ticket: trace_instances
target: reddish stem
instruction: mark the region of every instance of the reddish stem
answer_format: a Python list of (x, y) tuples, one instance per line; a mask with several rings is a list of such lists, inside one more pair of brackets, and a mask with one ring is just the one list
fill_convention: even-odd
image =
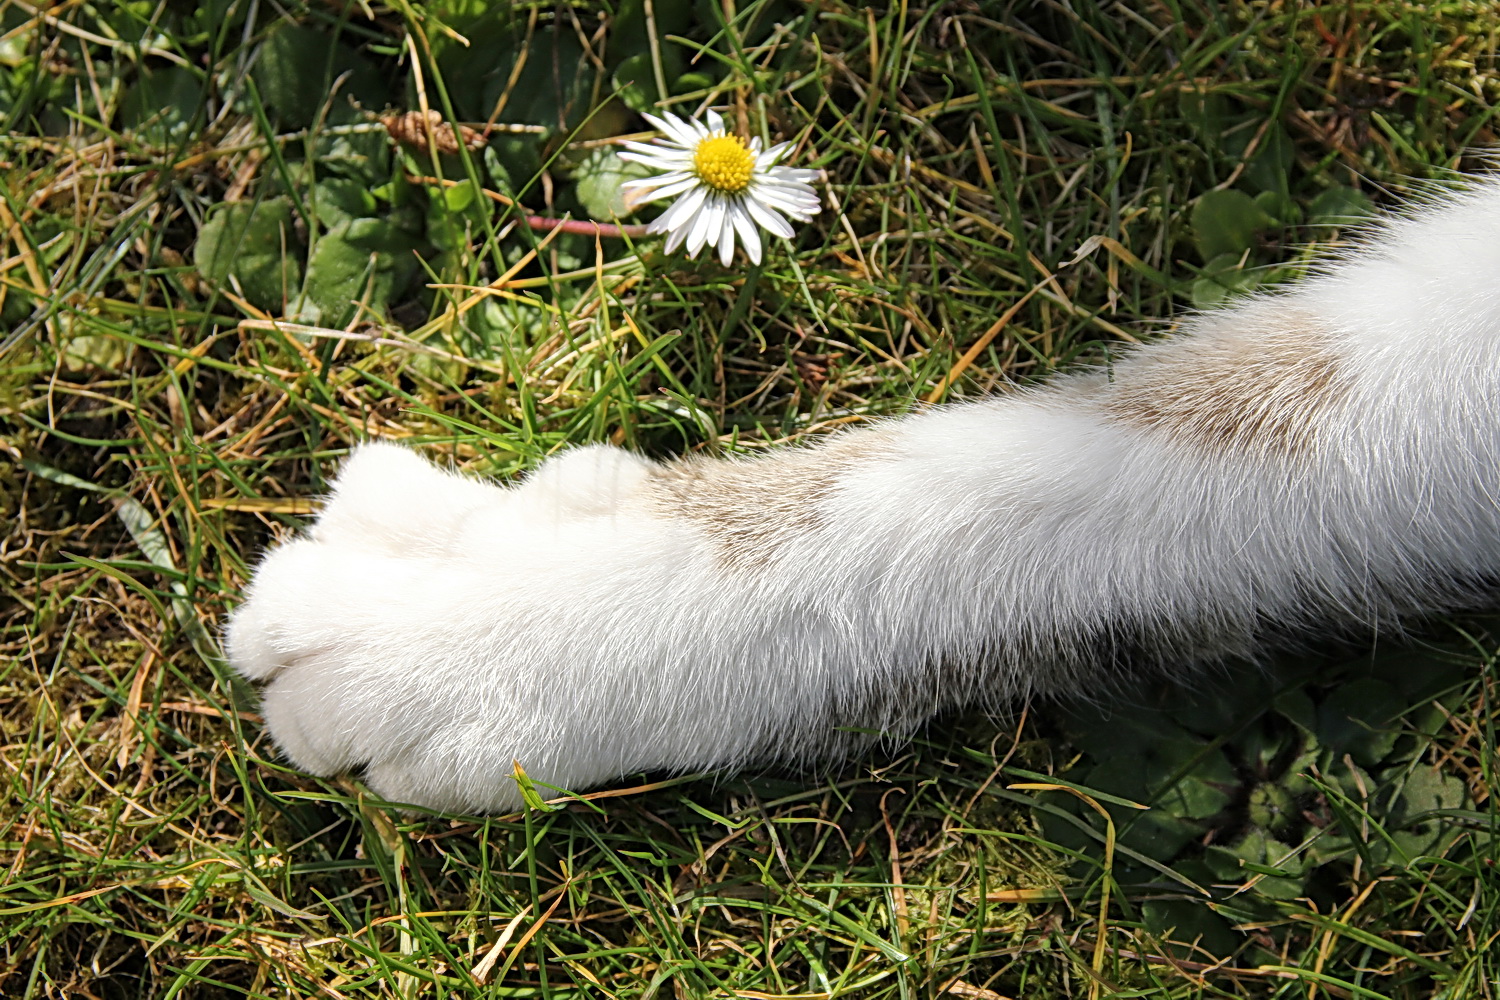
[[(524, 224), (536, 231), (549, 231), (559, 229), (566, 233), (599, 237), (640, 239), (647, 235), (648, 226), (635, 224), (621, 225), (583, 220), (567, 220), (526, 214), (523, 218)], [(447, 179), (418, 175), (408, 175), (408, 180), (414, 183), (452, 187), (464, 182)], [(516, 200), (497, 192), (481, 188), (481, 193), (487, 198), (506, 207), (516, 207)]]
[(599, 237), (640, 239), (646, 236), (648, 227), (641, 224), (621, 225), (584, 220), (560, 219), (534, 215), (526, 215), (523, 222), (533, 230), (544, 231), (559, 229), (566, 233)]

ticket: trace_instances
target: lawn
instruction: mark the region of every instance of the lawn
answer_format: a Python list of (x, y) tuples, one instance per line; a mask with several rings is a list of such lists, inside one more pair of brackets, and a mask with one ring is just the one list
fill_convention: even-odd
[[(1413, 637), (1213, 673), (1189, 690), (1157, 685), (938, 721), (921, 739), (819, 772), (630, 777), (603, 795), (497, 818), (389, 810), (354, 779), (320, 781), (287, 767), (260, 731), (254, 691), (228, 674), (216, 636), (265, 545), (305, 524), (341, 456), (370, 436), (399, 439), (476, 474), (510, 479), (567, 445), (606, 440), (658, 456), (762, 450), (937, 401), (1005, 391), (1169, 332), (1175, 317), (1295, 273), (1372, 212), (1431, 180), (1482, 168), (1500, 106), (1500, 14), (1490, 2), (953, 2), (871, 8), (830, 0), (622, 0), (613, 4), (212, 3), (0, 3), (0, 452), (0, 995), (7, 997), (230, 997), (1493, 998), (1500, 995), (1500, 828), (1494, 619), (1435, 621)], [(796, 143), (789, 164), (824, 171), (825, 211), (755, 265), (673, 253), (637, 227), (656, 211), (624, 198), (618, 142), (650, 134), (639, 111), (696, 115), (713, 106), (746, 135)]]

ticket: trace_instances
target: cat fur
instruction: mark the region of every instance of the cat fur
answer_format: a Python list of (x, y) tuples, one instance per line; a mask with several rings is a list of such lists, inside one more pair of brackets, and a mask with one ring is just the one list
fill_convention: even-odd
[(1356, 247), (1285, 290), (1246, 298), (1102, 366), (984, 401), (937, 407), (757, 457), (654, 462), (608, 446), (577, 447), (548, 461), (517, 486), (490, 484), (444, 471), (394, 443), (365, 443), (346, 461), (317, 523), (264, 557), (226, 631), (227, 654), (238, 673), (261, 682), (269, 733), (291, 763), (322, 776), (359, 768), (372, 789), (391, 800), (459, 812), (509, 811), (521, 805), (514, 765), (544, 784), (580, 791), (640, 770), (695, 771), (849, 752), (857, 729), (907, 735), (943, 708), (1098, 690), (1140, 671), (1242, 657), (1314, 631), (1391, 632), (1412, 616), (1486, 602), (1500, 564), (1500, 179), (1481, 179), (1381, 223)]

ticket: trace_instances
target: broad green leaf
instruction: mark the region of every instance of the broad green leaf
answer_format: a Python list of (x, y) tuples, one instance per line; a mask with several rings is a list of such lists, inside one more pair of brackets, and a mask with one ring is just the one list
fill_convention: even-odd
[[(515, 73), (515, 84), (510, 85), (519, 51), (515, 50), (468, 51), (454, 64), (458, 72), (480, 84), (473, 118), (484, 119), (504, 98), (504, 121), (571, 130), (589, 113), (595, 90), (595, 70), (572, 30), (547, 27), (534, 31), (524, 62)], [(513, 176), (530, 176), (529, 172), (517, 171), (507, 162)], [(451, 70), (447, 79), (456, 78)]]
[(1191, 285), (1191, 298), (1195, 307), (1205, 309), (1218, 307), (1233, 297), (1246, 293), (1263, 282), (1265, 274), (1263, 270), (1247, 264), (1244, 252), (1224, 253), (1210, 260), (1202, 273)]
[(627, 194), (620, 186), (627, 180), (649, 176), (652, 171), (641, 165), (623, 160), (611, 149), (597, 149), (590, 152), (580, 163), (575, 171), (576, 194), (589, 218), (599, 221), (608, 221), (628, 215), (635, 207), (628, 203)]
[(1302, 211), (1295, 201), (1283, 191), (1267, 190), (1256, 195), (1254, 201), (1267, 217), (1284, 227), (1297, 225), (1302, 220)]
[(218, 285), (237, 286), (250, 304), (277, 313), (301, 284), (300, 248), (293, 231), (291, 201), (283, 197), (257, 203), (232, 203), (215, 206), (201, 230), (193, 251), (195, 266), (204, 277)]
[(143, 69), (133, 84), (128, 87), (121, 102), (121, 122), (132, 136), (154, 143), (166, 143), (185, 135), (205, 106), (206, 83), (199, 73), (178, 65), (154, 69)]
[(1256, 878), (1256, 892), (1275, 899), (1292, 899), (1302, 894), (1302, 878), (1306, 863), (1301, 853), (1261, 830), (1251, 830), (1231, 851), (1238, 860), (1241, 868), (1240, 877), (1246, 879)]
[[(367, 108), (380, 108), (389, 102), (390, 88), (372, 61), (325, 32), (299, 24), (282, 24), (274, 30), (262, 45), (251, 74), (262, 98), (284, 123), (295, 126), (307, 126), (317, 120), (325, 102), (331, 101), (329, 122), (339, 122), (351, 118), (349, 99), (353, 98)], [(334, 80), (341, 80), (337, 96), (329, 97)]]
[(1302, 730), (1310, 733), (1316, 726), (1316, 707), (1304, 688), (1299, 687), (1284, 692), (1277, 696), (1273, 703), (1275, 710)]
[(473, 242), (484, 233), (484, 218), (490, 210), (490, 203), (480, 195), (472, 182), (465, 180), (451, 187), (427, 189), (426, 233), (428, 241), (448, 254), (459, 255)]
[(342, 223), (356, 219), (372, 217), (377, 213), (377, 200), (367, 185), (348, 178), (332, 177), (318, 182), (314, 187), (311, 210), (316, 216), (320, 229), (329, 230)]
[(1382, 760), (1390, 753), (1398, 737), (1396, 720), (1405, 707), (1405, 702), (1393, 686), (1372, 678), (1360, 678), (1344, 685), (1330, 693), (1319, 708), (1319, 741), (1338, 752), (1348, 752), (1360, 765), (1371, 766)]
[(1191, 213), (1191, 223), (1195, 241), (1202, 259), (1207, 262), (1230, 255), (1237, 257), (1255, 248), (1257, 235), (1275, 222), (1251, 196), (1236, 190), (1212, 190), (1197, 198)]
[[(1141, 913), (1144, 924), (1155, 934), (1179, 945), (1197, 945), (1201, 954), (1227, 955), (1233, 953), (1240, 943), (1240, 938), (1231, 928), (1229, 923), (1202, 902), (1189, 899), (1151, 899), (1142, 904)], [(1180, 947), (1172, 950), (1181, 957), (1192, 959), (1193, 949)]]
[(341, 222), (319, 239), (309, 255), (306, 278), (295, 311), (302, 320), (340, 328), (353, 317), (358, 303), (375, 316), (382, 316), (393, 295), (403, 288), (418, 266), (412, 252), (418, 243), (411, 235), (383, 219), (365, 218)]
[(1375, 211), (1374, 204), (1368, 196), (1361, 192), (1340, 184), (1335, 184), (1314, 198), (1308, 209), (1309, 222), (1314, 225), (1343, 225), (1358, 223), (1371, 217)]
[(1441, 812), (1464, 808), (1469, 802), (1469, 794), (1462, 780), (1421, 763), (1409, 773), (1402, 787), (1398, 801), (1401, 826), (1392, 836), (1397, 845), (1410, 859), (1423, 855), (1441, 853), (1460, 833)]
[(642, 51), (632, 55), (620, 62), (613, 75), (615, 92), (626, 105), (637, 112), (651, 111), (658, 107), (661, 99), (655, 79), (654, 70), (649, 52)]
[(1202, 686), (1175, 696), (1167, 708), (1172, 720), (1185, 731), (1212, 738), (1220, 737), (1241, 728), (1252, 719), (1263, 714), (1273, 691), (1272, 681), (1268, 674), (1253, 670), (1245, 670), (1225, 675), (1220, 683)]
[(322, 170), (332, 174), (353, 179), (372, 188), (390, 177), (392, 152), (388, 137), (383, 130), (353, 132), (330, 130), (317, 133), (312, 156)]
[[(1283, 199), (1287, 196), (1288, 179), (1295, 157), (1293, 142), (1286, 129), (1278, 122), (1273, 122), (1259, 132), (1259, 140), (1244, 167), (1241, 180), (1246, 187), (1263, 193), (1280, 195)], [(1225, 152), (1236, 159), (1242, 156), (1255, 132), (1249, 129), (1240, 129), (1225, 137)], [(1244, 136), (1244, 143), (1235, 141)], [(1285, 216), (1277, 216), (1287, 221)]]

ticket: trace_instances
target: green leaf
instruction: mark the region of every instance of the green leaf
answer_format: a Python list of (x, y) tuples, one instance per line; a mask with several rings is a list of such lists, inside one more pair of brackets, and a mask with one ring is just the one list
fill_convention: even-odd
[(1224, 253), (1211, 259), (1191, 287), (1191, 298), (1195, 307), (1205, 309), (1218, 307), (1228, 300), (1252, 289), (1262, 282), (1262, 272), (1257, 268), (1245, 265), (1245, 253)]
[(589, 218), (599, 221), (609, 221), (630, 214), (634, 206), (629, 203), (622, 186), (627, 180), (649, 176), (652, 172), (647, 167), (623, 160), (611, 149), (597, 149), (590, 152), (580, 163), (575, 172), (576, 194)]
[(1255, 196), (1254, 201), (1267, 217), (1284, 227), (1300, 224), (1302, 217), (1302, 211), (1295, 201), (1283, 191), (1263, 191)]
[(1468, 792), (1462, 780), (1424, 764), (1415, 767), (1407, 777), (1398, 799), (1401, 827), (1393, 835), (1393, 840), (1409, 859), (1424, 855), (1439, 854), (1461, 833), (1440, 813), (1465, 807), (1469, 802)]
[(201, 230), (193, 251), (195, 265), (203, 277), (216, 284), (237, 286), (250, 304), (269, 311), (280, 312), (283, 304), (301, 283), (300, 249), (293, 231), (291, 202), (284, 197), (257, 203), (234, 203), (215, 206)]
[(328, 231), (341, 223), (374, 216), (377, 212), (377, 200), (368, 186), (352, 179), (333, 177), (319, 181), (315, 186), (311, 202), (313, 211), (321, 228)]
[(144, 69), (133, 85), (128, 88), (121, 102), (121, 121), (126, 131), (147, 142), (163, 144), (186, 135), (205, 106), (206, 83), (198, 72), (183, 67), (170, 66), (159, 69)]
[(1202, 258), (1205, 262), (1229, 255), (1237, 257), (1255, 248), (1257, 234), (1276, 223), (1251, 196), (1236, 190), (1216, 190), (1207, 192), (1198, 198), (1191, 213), (1191, 224), (1195, 241)]
[(477, 187), (470, 181), (464, 180), (450, 187), (426, 189), (427, 208), (425, 224), (428, 241), (442, 250), (453, 255), (462, 254), (477, 235), (483, 234), (485, 216), (490, 210), (489, 202), (479, 195)]
[[(1197, 946), (1198, 954), (1231, 955), (1241, 942), (1227, 921), (1201, 902), (1187, 899), (1150, 899), (1141, 906), (1142, 919), (1147, 928), (1158, 936), (1180, 945)], [(1188, 947), (1176, 947), (1171, 950), (1180, 957), (1192, 959), (1194, 948)]]
[(1347, 752), (1361, 765), (1370, 766), (1384, 759), (1394, 747), (1399, 735), (1394, 723), (1407, 704), (1393, 685), (1371, 678), (1361, 678), (1342, 686), (1330, 694), (1319, 707), (1318, 735), (1322, 743), (1338, 752)]
[(1293, 794), (1279, 784), (1267, 782), (1256, 786), (1252, 791), (1247, 804), (1248, 818), (1251, 824), (1263, 830), (1273, 831), (1282, 829), (1297, 819), (1297, 804)]
[(1172, 860), (1191, 843), (1200, 837), (1203, 831), (1201, 824), (1192, 823), (1161, 810), (1127, 816), (1116, 816), (1117, 825), (1123, 819), (1125, 824), (1118, 837), (1119, 844), (1151, 859), (1166, 862)]
[(662, 78), (670, 93), (666, 95), (660, 95), (655, 66), (650, 52), (640, 51), (620, 61), (612, 76), (616, 94), (627, 107), (638, 112), (649, 112), (659, 110), (664, 97), (687, 90), (703, 89), (712, 84), (712, 80), (703, 73), (682, 74), (685, 62), (680, 47), (669, 45), (661, 48)]
[(1316, 707), (1304, 688), (1298, 687), (1285, 691), (1276, 697), (1273, 704), (1276, 711), (1305, 732), (1310, 732), (1316, 728)]
[(274, 30), (263, 44), (251, 74), (262, 98), (285, 123), (295, 126), (308, 126), (316, 120), (336, 81), (341, 81), (337, 94), (331, 98), (339, 114), (329, 116), (334, 123), (352, 117), (348, 101), (351, 97), (367, 108), (379, 108), (389, 103), (390, 90), (385, 78), (370, 60), (330, 35), (313, 28), (295, 24), (282, 24)]
[(1240, 877), (1257, 877), (1254, 890), (1264, 896), (1275, 899), (1293, 899), (1303, 894), (1303, 877), (1305, 861), (1300, 853), (1261, 830), (1253, 830), (1231, 851), (1241, 867)]
[(637, 112), (648, 112), (657, 107), (661, 99), (654, 78), (654, 69), (649, 52), (638, 52), (620, 62), (613, 76), (615, 92), (626, 105)]
[[(350, 178), (371, 188), (389, 179), (392, 154), (391, 145), (383, 130), (350, 133), (341, 131), (318, 132), (311, 157), (317, 163), (320, 170)], [(329, 115), (332, 120), (354, 116), (352, 107), (345, 113), (339, 108), (334, 108), (342, 113)]]
[(303, 321), (338, 327), (348, 323), (359, 303), (366, 310), (382, 316), (393, 295), (403, 288), (417, 268), (417, 262), (412, 252), (418, 243), (411, 235), (383, 219), (363, 218), (340, 223), (319, 239), (309, 256), (306, 279), (294, 312)]
[[(1241, 729), (1249, 721), (1264, 714), (1266, 704), (1274, 692), (1269, 676), (1259, 671), (1243, 671), (1232, 675), (1226, 675), (1221, 683), (1173, 696), (1167, 710), (1173, 721), (1185, 731), (1213, 738)], [(1147, 746), (1152, 742), (1150, 729), (1159, 736), (1163, 731), (1149, 726)]]
[(1369, 218), (1375, 213), (1375, 206), (1371, 199), (1364, 193), (1340, 184), (1335, 184), (1318, 195), (1309, 205), (1308, 214), (1310, 223), (1314, 225), (1343, 225), (1360, 222)]
[[(1245, 186), (1262, 193), (1274, 194), (1286, 199), (1289, 175), (1295, 158), (1293, 142), (1286, 129), (1278, 122), (1272, 122), (1262, 131), (1254, 151), (1245, 163), (1241, 181)], [(1248, 129), (1241, 129), (1226, 137), (1225, 152), (1239, 159), (1254, 133)], [(1241, 136), (1245, 137), (1244, 145), (1234, 141)]]

